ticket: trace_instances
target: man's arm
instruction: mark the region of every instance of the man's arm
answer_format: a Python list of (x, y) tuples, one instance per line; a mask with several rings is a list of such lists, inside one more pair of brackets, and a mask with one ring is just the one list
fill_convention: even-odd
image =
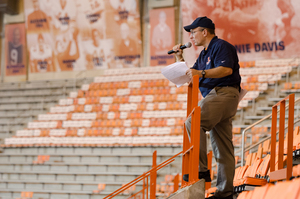
[(183, 57), (183, 50), (179, 48), (181, 47), (179, 46), (182, 46), (182, 44), (178, 44), (173, 47), (173, 51), (175, 51), (175, 54), (174, 52), (176, 59), (177, 62), (181, 62), (185, 61)]
[[(209, 69), (205, 70), (206, 74), (205, 73), (205, 78), (220, 78), (231, 75), (233, 71), (232, 68), (220, 66), (212, 69)], [(186, 71), (186, 74), (191, 78), (196, 75), (199, 75), (200, 78), (202, 78), (202, 71), (200, 70), (190, 69)]]

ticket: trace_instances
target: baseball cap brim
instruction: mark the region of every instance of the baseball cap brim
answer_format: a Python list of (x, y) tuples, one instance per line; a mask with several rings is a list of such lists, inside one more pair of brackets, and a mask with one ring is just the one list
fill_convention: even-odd
[(184, 29), (188, 32), (192, 31), (190, 30), (192, 29), (196, 29), (194, 28), (201, 27), (206, 28), (215, 29), (215, 25), (212, 21), (212, 20), (206, 17), (206, 16), (204, 17), (199, 17), (193, 21), (193, 23), (189, 25), (185, 26), (184, 25)]

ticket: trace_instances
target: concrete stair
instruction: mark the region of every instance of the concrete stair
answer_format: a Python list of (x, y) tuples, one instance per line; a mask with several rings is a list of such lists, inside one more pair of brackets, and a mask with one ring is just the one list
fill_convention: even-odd
[(191, 185), (184, 188), (180, 189), (176, 192), (167, 198), (168, 199), (205, 199), (205, 181), (204, 179), (200, 179), (199, 181)]
[[(123, 185), (133, 180), (145, 172), (151, 169), (152, 163), (152, 155), (155, 150), (157, 151), (157, 163), (160, 163), (176, 154), (183, 149), (178, 146), (146, 146), (144, 147), (43, 147), (21, 148), (4, 148), (2, 153), (0, 153), (0, 199), (6, 199), (19, 198), (22, 191), (30, 191), (34, 192), (33, 199), (65, 199), (86, 199), (103, 198)], [(170, 165), (158, 171), (157, 183), (163, 181), (166, 174), (176, 174), (181, 172), (181, 158), (179, 157)], [(37, 158), (38, 155), (50, 155), (49, 161), (42, 164), (37, 164), (33, 163)], [(105, 183), (106, 187), (103, 191), (97, 194), (93, 193), (93, 190), (97, 190), (98, 183)], [(136, 192), (142, 188), (142, 184), (138, 183), (136, 187)], [(127, 195), (122, 194), (119, 198), (123, 198)]]

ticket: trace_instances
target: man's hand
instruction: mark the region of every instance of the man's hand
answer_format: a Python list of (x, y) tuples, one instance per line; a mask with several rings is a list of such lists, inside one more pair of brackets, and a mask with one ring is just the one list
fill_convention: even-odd
[(176, 61), (184, 61), (184, 59), (182, 55), (183, 54), (183, 50), (179, 48), (183, 45), (182, 44), (178, 44), (173, 47), (173, 51), (177, 52), (175, 54), (174, 52), (176, 59)]
[(189, 69), (186, 71), (186, 75), (187, 75), (192, 79), (193, 76), (198, 75), (199, 75), (200, 79), (202, 76), (200, 73), (201, 71), (193, 69)]

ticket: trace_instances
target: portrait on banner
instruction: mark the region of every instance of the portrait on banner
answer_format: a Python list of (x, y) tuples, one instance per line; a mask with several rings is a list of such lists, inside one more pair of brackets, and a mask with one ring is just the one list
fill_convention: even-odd
[(6, 55), (5, 56), (6, 76), (25, 75), (26, 75), (26, 44), (25, 29), (25, 25), (24, 23), (21, 23), (17, 24), (7, 24), (5, 27), (5, 39), (6, 37), (5, 46), (5, 51)]

